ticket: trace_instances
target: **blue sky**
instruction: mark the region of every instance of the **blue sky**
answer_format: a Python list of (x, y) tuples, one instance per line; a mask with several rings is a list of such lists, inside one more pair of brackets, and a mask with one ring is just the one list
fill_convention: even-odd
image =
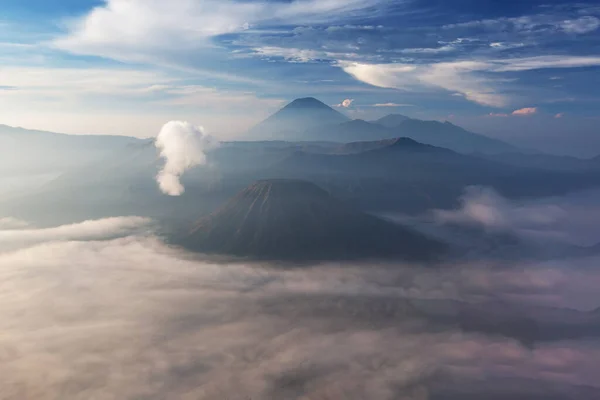
[(218, 136), (231, 138), (296, 96), (313, 96), (333, 105), (352, 98), (351, 107), (338, 107), (352, 117), (370, 119), (394, 112), (425, 119), (447, 119), (478, 131), (525, 145), (600, 153), (600, 140), (598, 130), (600, 98), (600, 2), (455, 0), (308, 0), (286, 1), (182, 0), (2, 0), (0, 18), (0, 123), (75, 133), (103, 133), (153, 136), (167, 120), (184, 119), (205, 126)]

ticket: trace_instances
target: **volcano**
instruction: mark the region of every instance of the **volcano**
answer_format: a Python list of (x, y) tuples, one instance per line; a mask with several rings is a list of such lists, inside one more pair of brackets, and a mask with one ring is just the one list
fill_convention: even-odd
[(304, 132), (308, 129), (314, 128), (321, 125), (334, 125), (346, 122), (350, 120), (349, 118), (318, 100), (312, 97), (296, 99), (265, 120), (254, 127), (248, 132), (248, 136), (256, 139), (269, 140), (283, 140), (296, 141), (308, 140)]
[(344, 260), (372, 258), (400, 258), (410, 260), (422, 260), (433, 259), (443, 250), (442, 245), (406, 228), (358, 211), (333, 197), (328, 192), (309, 182), (297, 180), (267, 180), (256, 182), (236, 195), (222, 208), (197, 222), (189, 232), (178, 242), (184, 247), (197, 252), (245, 257), (267, 260), (311, 261), (316, 260)]

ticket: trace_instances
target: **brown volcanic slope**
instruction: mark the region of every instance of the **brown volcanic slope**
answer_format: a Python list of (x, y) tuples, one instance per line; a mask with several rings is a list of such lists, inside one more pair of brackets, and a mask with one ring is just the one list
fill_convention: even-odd
[(435, 258), (443, 249), (442, 245), (408, 229), (355, 210), (334, 198), (327, 192), (312, 183), (296, 180), (267, 180), (257, 182), (240, 192), (218, 211), (198, 221), (191, 231), (178, 242), (186, 248), (200, 252), (276, 260), (346, 260), (362, 258), (386, 258), (395, 257), (412, 260), (425, 260)]

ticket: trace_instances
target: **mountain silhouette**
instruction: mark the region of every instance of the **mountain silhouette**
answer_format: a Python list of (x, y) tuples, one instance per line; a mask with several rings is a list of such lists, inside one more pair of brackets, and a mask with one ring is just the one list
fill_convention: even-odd
[(412, 119), (408, 117), (400, 114), (390, 114), (388, 115), (383, 117), (373, 122), (379, 125), (389, 128), (394, 128), (396, 127), (405, 121), (410, 119)]
[(406, 119), (396, 126), (391, 128), (397, 137), (409, 137), (419, 142), (450, 149), (465, 154), (470, 154), (475, 152), (479, 152), (487, 154), (493, 154), (511, 152), (515, 152), (519, 150), (508, 143), (479, 134), (471, 132), (449, 122), (430, 121), (426, 121), (414, 119)]
[(261, 180), (244, 189), (219, 210), (197, 222), (189, 232), (177, 241), (182, 246), (195, 251), (263, 259), (288, 260), (346, 260), (364, 258), (384, 258), (395, 257), (411, 260), (425, 260), (435, 258), (443, 249), (442, 245), (406, 228), (358, 211), (338, 200), (316, 185), (306, 181), (287, 179)]
[(349, 118), (318, 100), (312, 97), (296, 99), (268, 118), (251, 129), (247, 134), (254, 139), (283, 140), (308, 140), (301, 134), (306, 130), (321, 125), (334, 125), (349, 121)]

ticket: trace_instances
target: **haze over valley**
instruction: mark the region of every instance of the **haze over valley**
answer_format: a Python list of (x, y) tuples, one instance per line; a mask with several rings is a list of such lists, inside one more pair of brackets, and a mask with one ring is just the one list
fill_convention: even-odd
[(87, 0), (71, 1), (8, 0), (0, 22), (0, 400), (108, 399), (355, 400), (600, 400), (600, 139), (597, 124), (600, 10), (594, 2), (388, 1)]

